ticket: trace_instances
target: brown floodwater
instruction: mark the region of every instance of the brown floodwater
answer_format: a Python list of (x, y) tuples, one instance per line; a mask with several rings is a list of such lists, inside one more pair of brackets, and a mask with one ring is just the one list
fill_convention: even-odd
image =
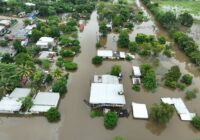
[[(191, 123), (181, 121), (176, 113), (169, 123), (165, 126), (155, 124), (147, 120), (141, 120), (133, 119), (131, 114), (128, 118), (120, 118), (118, 125), (114, 130), (106, 130), (103, 125), (103, 118), (101, 117), (93, 119), (89, 117), (90, 109), (82, 100), (89, 98), (90, 86), (90, 82), (93, 78), (93, 74), (108, 74), (113, 64), (120, 64), (122, 67), (122, 72), (124, 76), (123, 81), (126, 99), (126, 108), (131, 109), (131, 101), (147, 104), (148, 109), (153, 103), (159, 103), (161, 97), (182, 97), (184, 100), (185, 93), (178, 90), (170, 90), (161, 86), (153, 93), (142, 90), (138, 93), (134, 92), (131, 88), (131, 79), (129, 79), (132, 69), (132, 65), (138, 65), (145, 62), (148, 63), (152, 63), (151, 59), (142, 59), (137, 56), (136, 59), (130, 62), (124, 61), (104, 61), (102, 65), (96, 68), (91, 62), (92, 57), (96, 55), (96, 49), (95, 45), (98, 39), (97, 35), (98, 31), (97, 13), (94, 11), (90, 19), (83, 32), (79, 33), (79, 37), (81, 45), (81, 54), (73, 59), (79, 66), (77, 71), (70, 74), (68, 85), (68, 92), (65, 97), (60, 101), (59, 110), (61, 113), (61, 120), (59, 123), (51, 124), (47, 122), (46, 118), (37, 116), (25, 118), (9, 117), (0, 117), (0, 140), (112, 140), (113, 137), (118, 135), (122, 136), (127, 140), (176, 140), (192, 140), (200, 138), (200, 132), (196, 131), (190, 124)], [(163, 56), (160, 57), (160, 64), (156, 69), (158, 74), (162, 75), (171, 65), (179, 65), (183, 73), (190, 73), (195, 75), (193, 85), (187, 89), (191, 89), (195, 87), (200, 89), (199, 86), (200, 81), (199, 76), (199, 72), (178, 49), (174, 48), (175, 53), (173, 58), (167, 58)], [(130, 40), (134, 40), (134, 36), (139, 32), (153, 34), (166, 34), (153, 20), (152, 16), (149, 13), (150, 20), (149, 21), (136, 26), (130, 36)], [(191, 112), (195, 112), (199, 114), (200, 112), (199, 105), (200, 107), (200, 95), (192, 101), (184, 101)], [(117, 50), (116, 44), (117, 46), (116, 40), (113, 40), (113, 36), (118, 36), (111, 32), (104, 43), (106, 48), (110, 49)], [(154, 31), (153, 25), (157, 27), (157, 31)], [(144, 7), (144, 10), (148, 13)]]

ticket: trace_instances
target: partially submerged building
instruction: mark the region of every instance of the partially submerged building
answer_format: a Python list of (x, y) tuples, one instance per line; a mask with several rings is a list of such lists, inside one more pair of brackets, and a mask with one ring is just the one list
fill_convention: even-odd
[(145, 104), (138, 103), (132, 102), (133, 117), (135, 118), (142, 119), (148, 119), (149, 118), (147, 108)]
[(105, 59), (125, 59), (126, 55), (125, 56), (125, 52), (121, 52), (109, 50), (98, 50), (97, 52), (97, 56), (103, 57)]
[(126, 103), (124, 93), (123, 85), (119, 83), (118, 78), (118, 77), (106, 75), (102, 75), (101, 77), (99, 76), (94, 76), (94, 83), (91, 83), (90, 97), (89, 102), (91, 106), (96, 107), (123, 107)]
[(54, 61), (55, 55), (56, 57), (56, 52), (48, 51), (41, 51), (39, 54), (38, 60), (39, 59), (43, 60), (44, 59), (48, 59), (50, 61)]
[(55, 46), (55, 43), (54, 38), (48, 37), (42, 37), (37, 41), (36, 46), (41, 48), (42, 49), (48, 49), (50, 47)]
[(39, 92), (33, 100), (33, 105), (30, 110), (30, 112), (35, 113), (42, 113), (47, 112), (50, 108), (55, 107), (55, 109), (58, 105), (60, 97), (60, 94), (59, 93), (47, 92)]
[(22, 104), (22, 98), (29, 96), (31, 92), (31, 89), (27, 88), (15, 88), (13, 92), (11, 94), (4, 97), (2, 99), (0, 102), (0, 113), (12, 113), (19, 112), (21, 108)]
[(141, 74), (140, 67), (138, 66), (133, 66), (132, 80), (132, 83), (135, 84), (140, 84), (141, 82), (141, 78), (140, 80)]

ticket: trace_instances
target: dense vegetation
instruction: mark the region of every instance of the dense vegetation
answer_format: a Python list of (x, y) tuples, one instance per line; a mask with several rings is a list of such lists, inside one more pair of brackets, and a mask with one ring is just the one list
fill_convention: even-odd
[(104, 126), (108, 129), (112, 129), (117, 125), (118, 121), (118, 117), (116, 113), (114, 112), (109, 112), (105, 114), (104, 117)]

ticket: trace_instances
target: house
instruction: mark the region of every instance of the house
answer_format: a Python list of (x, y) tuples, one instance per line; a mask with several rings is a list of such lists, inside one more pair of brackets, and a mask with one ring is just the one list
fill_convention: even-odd
[(54, 38), (48, 37), (42, 37), (37, 41), (36, 46), (41, 48), (42, 49), (47, 49), (52, 46), (55, 46)]
[(149, 115), (148, 117), (148, 113), (147, 108), (145, 104), (143, 104), (132, 102), (133, 117), (135, 118), (144, 119), (148, 119)]
[(91, 83), (90, 96), (89, 102), (92, 107), (123, 107), (126, 103), (124, 93), (123, 85), (119, 83), (118, 77), (109, 75), (105, 75), (99, 76), (95, 75), (94, 78), (94, 83)]
[(55, 61), (53, 60), (56, 55), (56, 52), (48, 51), (41, 51), (39, 57), (37, 58), (42, 59), (47, 59), (51, 61)]
[(11, 20), (5, 19), (1, 20), (0, 19), (0, 24), (1, 26), (10, 27), (11, 23)]
[(0, 36), (4, 36), (2, 35), (6, 34), (7, 28), (6, 30), (5, 26), (1, 26), (0, 24)]
[(47, 92), (39, 92), (33, 100), (33, 105), (30, 110), (30, 112), (35, 113), (42, 113), (47, 112), (50, 108), (55, 107), (55, 109), (58, 105), (60, 97), (60, 94), (59, 93)]
[(23, 101), (19, 100), (25, 97), (30, 95), (31, 91), (31, 89), (27, 88), (15, 88), (13, 92), (11, 94), (4, 97), (2, 99), (0, 102), (0, 113), (12, 113), (19, 112), (21, 108), (22, 104), (22, 102)]

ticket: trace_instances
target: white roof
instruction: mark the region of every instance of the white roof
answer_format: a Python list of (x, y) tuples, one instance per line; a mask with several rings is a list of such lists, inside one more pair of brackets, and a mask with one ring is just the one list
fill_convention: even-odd
[(35, 6), (35, 4), (33, 3), (25, 3), (26, 6)]
[(17, 99), (28, 96), (29, 94), (30, 96), (31, 90), (30, 88), (15, 88), (13, 92), (11, 93), (9, 97), (14, 98), (19, 98)]
[(4, 26), (0, 26), (0, 32), (3, 28), (4, 29), (6, 28)]
[(34, 28), (36, 28), (38, 26), (35, 24), (31, 25), (29, 25), (25, 27), (25, 29), (30, 31), (31, 30)]
[(132, 102), (133, 116), (135, 118), (148, 119), (148, 114), (147, 109), (145, 104), (143, 104)]
[(39, 41), (44, 42), (53, 43), (54, 42), (54, 38), (48, 37), (41, 37), (39, 40)]
[(46, 112), (52, 107), (54, 106), (43, 106), (37, 105), (33, 105), (30, 110), (32, 112), (37, 113), (42, 112)]
[(21, 107), (22, 104), (18, 99), (14, 98), (7, 97), (3, 97), (1, 101), (0, 102), (0, 113), (13, 113), (15, 111), (19, 111)]
[(95, 75), (94, 78), (94, 82), (97, 83), (114, 84), (119, 84), (119, 80), (118, 77), (111, 75)]
[(182, 100), (181, 98), (172, 98), (172, 100), (176, 109), (179, 114), (188, 114), (189, 112), (186, 106)]
[(97, 53), (98, 56), (105, 57), (113, 57), (113, 51), (111, 50), (98, 50)]
[(127, 55), (133, 58), (134, 60), (135, 58), (135, 56), (133, 54), (129, 53), (127, 53)]
[(51, 54), (55, 54), (55, 52), (47, 51), (44, 51), (40, 52), (39, 60), (40, 59), (48, 59), (49, 55), (49, 54), (53, 53)]
[(120, 58), (125, 58), (126, 57), (125, 52), (119, 52), (120, 54)]
[(48, 42), (37, 41), (36, 46), (48, 46)]
[(163, 103), (172, 105), (173, 103), (172, 99), (168, 97), (166, 98), (161, 98), (161, 100)]
[(41, 105), (48, 106), (52, 106), (56, 107), (58, 103), (60, 96), (60, 94), (59, 93), (47, 92), (39, 92), (36, 96), (34, 100), (33, 101), (34, 105)]
[(141, 76), (140, 68), (137, 66), (133, 66), (133, 72), (135, 76)]
[(92, 83), (91, 85), (90, 98), (89, 102), (92, 104), (116, 104), (125, 105), (126, 101), (125, 103), (125, 96), (122, 94), (118, 94), (122, 92), (124, 92), (123, 87), (123, 85), (121, 84), (112, 84), (96, 83)]
[(194, 113), (190, 113), (187, 108), (185, 104), (184, 103), (181, 98), (172, 98), (173, 103), (177, 111), (180, 116), (181, 120), (187, 121), (191, 121), (192, 119), (196, 114)]
[(9, 26), (11, 23), (11, 21), (9, 20), (4, 19), (6, 20), (0, 20), (0, 24), (7, 26)]

